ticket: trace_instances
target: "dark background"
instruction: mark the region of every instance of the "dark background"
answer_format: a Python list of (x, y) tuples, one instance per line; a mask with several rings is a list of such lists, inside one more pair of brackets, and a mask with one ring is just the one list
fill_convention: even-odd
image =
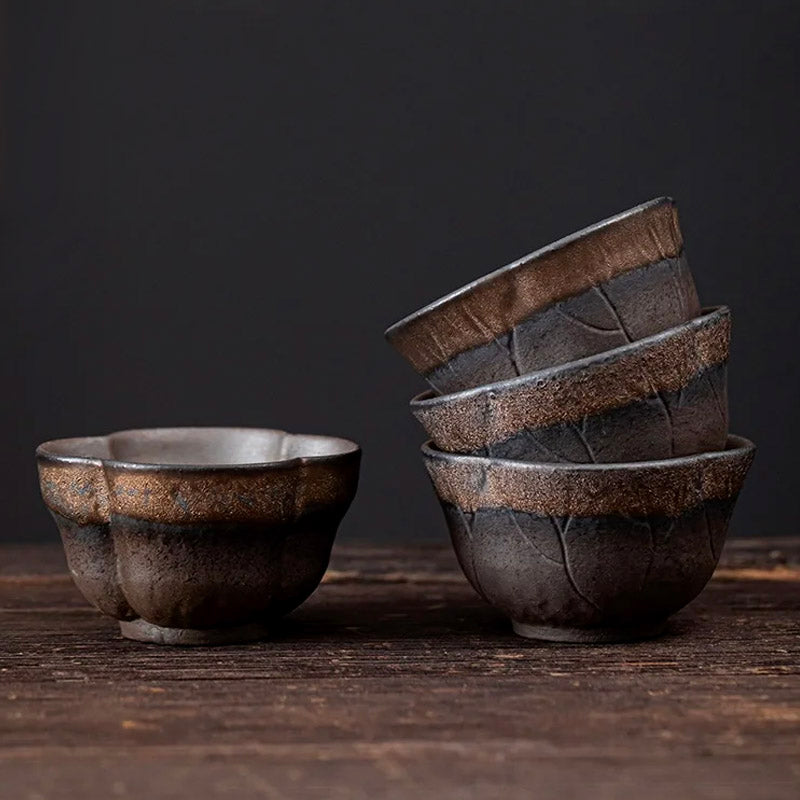
[(797, 56), (800, 4), (793, 2), (311, 2), (132, 0), (18, 1), (5, 9), (4, 145), (2, 242), (4, 347), (2, 480), (8, 507), (2, 537), (44, 541), (57, 535), (39, 501), (32, 451), (40, 440), (139, 426), (190, 424), (240, 424), (344, 435), (363, 443), (362, 489), (343, 527), (343, 536), (398, 542), (447, 536), (418, 454), (422, 437), (405, 404), (424, 384), (383, 340), (383, 328), (417, 307), (557, 237), (656, 195), (670, 193), (679, 203), (689, 259), (704, 303), (729, 303), (735, 316), (729, 390), (734, 431), (753, 437), (760, 450), (732, 526), (736, 535), (796, 534), (798, 417), (797, 327), (798, 133)]

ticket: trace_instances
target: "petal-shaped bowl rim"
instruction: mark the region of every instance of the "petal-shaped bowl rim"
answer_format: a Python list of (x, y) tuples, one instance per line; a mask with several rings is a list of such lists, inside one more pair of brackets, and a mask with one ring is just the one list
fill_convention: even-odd
[[(92, 464), (136, 471), (182, 472), (249, 471), (271, 469), (284, 469), (307, 464), (331, 464), (347, 457), (362, 453), (360, 446), (351, 440), (340, 437), (312, 434), (295, 434), (279, 429), (242, 426), (174, 426), (168, 427), (123, 429), (102, 435), (53, 439), (41, 443), (36, 450), (36, 457), (53, 463)], [(322, 440), (340, 447), (338, 452), (316, 455), (297, 456), (244, 463), (168, 463), (152, 461), (135, 461), (54, 451), (56, 445), (65, 449), (72, 445), (106, 442), (111, 437), (119, 435), (183, 432), (239, 432), (280, 435), (287, 440)]]

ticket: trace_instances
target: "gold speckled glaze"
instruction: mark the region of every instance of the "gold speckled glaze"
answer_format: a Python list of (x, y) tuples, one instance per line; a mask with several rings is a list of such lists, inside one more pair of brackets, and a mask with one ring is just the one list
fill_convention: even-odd
[[(44, 443), (37, 451), (41, 490), (46, 506), (64, 516), (85, 523), (107, 523), (112, 514), (164, 523), (223, 522), (257, 520), (264, 522), (278, 522), (305, 511), (330, 504), (344, 503), (351, 493), (353, 477), (357, 475), (360, 452), (355, 444), (346, 441), (341, 454), (277, 460), (271, 463), (236, 465), (197, 465), (151, 464), (116, 460), (110, 455), (101, 458), (79, 455), (88, 451), (80, 445), (87, 440), (75, 439), (75, 455), (55, 452), (52, 443)], [(91, 437), (96, 450), (102, 447), (103, 437)]]
[(537, 251), (460, 289), (396, 323), (386, 331), (386, 337), (422, 375), (446, 363), (456, 354), (487, 343), (505, 334), (536, 311), (638, 267), (679, 256), (683, 246), (675, 204), (670, 198), (659, 198), (585, 229)]
[(447, 395), (437, 395), (429, 390), (411, 401), (411, 410), (438, 448), (452, 452), (471, 452), (503, 440), (523, 430), (579, 420), (664, 392), (677, 392), (702, 371), (727, 361), (730, 336), (730, 311), (725, 307), (719, 307), (686, 324), (620, 348), (557, 367), (531, 373), (522, 377)]
[(733, 498), (739, 492), (754, 456), (755, 447), (748, 439), (729, 435), (727, 450), (668, 460), (622, 464), (562, 465), (529, 463), (451, 454), (437, 451), (428, 444), (423, 447), (424, 460), (440, 500), (467, 512), (490, 508), (503, 508), (540, 515), (585, 517), (601, 515), (626, 515), (640, 517), (659, 515), (674, 517), (709, 500)]
[(119, 620), (123, 636), (155, 643), (185, 645), (232, 643), (262, 638), (275, 620), (298, 605), (315, 590), (327, 566), (336, 531), (356, 492), (361, 452), (355, 443), (333, 437), (299, 436), (263, 429), (224, 428), (174, 428), (118, 432), (104, 437), (48, 441), (36, 449), (42, 495), (60, 531), (69, 569), (81, 593), (100, 611)]

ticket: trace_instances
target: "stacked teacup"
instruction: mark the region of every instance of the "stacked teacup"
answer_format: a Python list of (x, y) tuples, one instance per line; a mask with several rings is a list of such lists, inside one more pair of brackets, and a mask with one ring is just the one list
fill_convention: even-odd
[(390, 342), (434, 388), (411, 401), (411, 409), (431, 438), (423, 447), (424, 459), (445, 514), (458, 559), (470, 583), (485, 600), (511, 618), (516, 633), (532, 638), (579, 642), (623, 641), (657, 635), (669, 617), (700, 593), (716, 567), (733, 507), (754, 454), (752, 442), (729, 434), (726, 378), (731, 314), (725, 306), (701, 309), (684, 250), (674, 201), (661, 197), (568, 236), (466, 286), (396, 323), (385, 333)]

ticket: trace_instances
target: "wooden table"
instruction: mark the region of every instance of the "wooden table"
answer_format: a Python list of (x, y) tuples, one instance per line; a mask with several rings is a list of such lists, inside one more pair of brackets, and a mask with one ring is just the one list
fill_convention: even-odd
[(737, 798), (773, 800), (800, 797), (800, 540), (734, 541), (710, 586), (692, 606), (677, 616), (668, 636), (641, 644), (594, 647), (536, 643), (512, 636), (507, 623), (479, 600), (462, 577), (449, 548), (338, 547), (324, 586), (265, 644), (213, 649), (172, 649), (121, 640), (115, 624), (89, 609), (72, 585), (57, 547), (0, 547), (0, 796), (5, 800), (152, 798), (425, 798), (638, 799)]

